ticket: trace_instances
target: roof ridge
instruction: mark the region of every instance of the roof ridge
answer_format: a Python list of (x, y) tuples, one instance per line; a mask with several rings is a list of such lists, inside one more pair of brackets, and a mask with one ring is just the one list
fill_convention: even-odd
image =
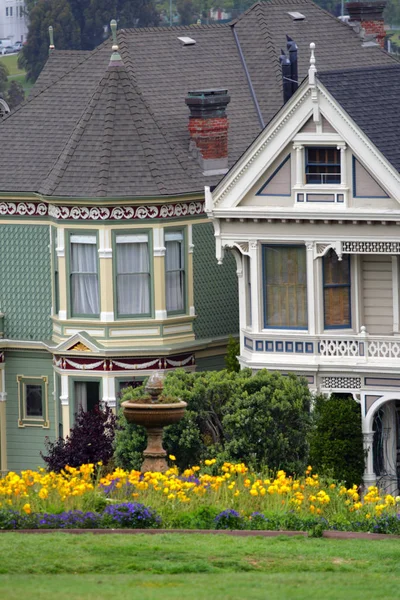
[[(102, 145), (100, 153), (100, 163), (98, 187), (98, 196), (103, 197), (107, 195), (110, 161), (112, 147), (115, 112), (115, 100), (117, 84), (117, 80), (116, 76), (121, 68), (127, 71), (124, 67), (120, 67), (112, 70), (107, 69), (108, 81), (112, 84), (108, 86), (108, 98), (106, 104), (104, 119), (104, 127)], [(111, 92), (115, 90), (114, 94)]]
[[(138, 85), (135, 76), (133, 63), (130, 52), (127, 47), (126, 38), (126, 30), (120, 30), (123, 35), (120, 45), (120, 51), (122, 59), (129, 72), (131, 83), (135, 91), (139, 96), (157, 129), (167, 145), (170, 149), (178, 162), (183, 172), (187, 175), (187, 171), (184, 165), (185, 164), (180, 152), (177, 151), (175, 144), (172, 143), (168, 134), (162, 126), (158, 122), (153, 111), (147, 102)], [(163, 188), (165, 188), (164, 182), (159, 181)], [(158, 165), (157, 170), (158, 172)]]
[(52, 165), (39, 188), (39, 192), (48, 195), (52, 195), (60, 182), (62, 176), (65, 171), (84, 132), (87, 124), (99, 99), (104, 88), (103, 83), (108, 75), (108, 70), (99, 82), (86, 107), (63, 147), (59, 155)]
[(349, 67), (341, 69), (337, 69), (329, 71), (323, 71), (317, 72), (317, 77), (345, 73), (372, 71), (377, 71), (396, 70), (400, 70), (400, 62), (396, 62), (388, 65), (376, 65), (353, 67)]
[(224, 23), (201, 24), (179, 25), (175, 25), (166, 27), (162, 26), (154, 27), (124, 28), (118, 30), (118, 33), (122, 32), (126, 33), (139, 35), (145, 32), (169, 33), (172, 31), (191, 31), (201, 29), (214, 29), (223, 28), (228, 26), (232, 23), (230, 22)]
[(102, 44), (91, 51), (87, 51), (87, 55), (84, 56), (65, 71), (59, 76), (52, 80), (46, 85), (42, 88), (36, 92), (32, 87), (33, 93), (30, 92), (28, 98), (20, 104), (10, 113), (3, 118), (3, 122), (9, 118), (16, 114), (24, 107), (31, 102), (36, 99), (49, 89), (52, 86), (60, 81), (69, 74), (98, 52), (102, 48), (103, 44)]
[(267, 51), (271, 59), (272, 66), (275, 73), (278, 85), (282, 90), (283, 83), (282, 76), (282, 72), (279, 61), (278, 55), (275, 48), (269, 29), (267, 20), (264, 13), (264, 7), (267, 2), (259, 2), (256, 10), (261, 22), (260, 27), (266, 41), (267, 47)]

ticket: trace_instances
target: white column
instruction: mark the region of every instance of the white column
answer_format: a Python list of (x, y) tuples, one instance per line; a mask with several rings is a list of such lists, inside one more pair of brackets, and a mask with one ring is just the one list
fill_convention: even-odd
[(400, 333), (400, 328), (399, 320), (400, 322), (399, 313), (399, 286), (400, 282), (399, 273), (399, 256), (392, 256), (392, 271), (393, 305), (393, 333)]
[(341, 185), (345, 187), (347, 186), (347, 175), (346, 154), (346, 146), (344, 145), (340, 145), (336, 147), (338, 148), (336, 149), (340, 150), (340, 161)]
[(306, 256), (307, 278), (307, 294), (308, 316), (308, 331), (310, 335), (315, 335), (316, 331), (316, 313), (315, 290), (314, 256), (314, 242), (306, 242)]
[(0, 455), (1, 459), (0, 464), (0, 471), (7, 471), (7, 441), (6, 436), (7, 432), (6, 421), (6, 404), (7, 394), (5, 391), (5, 367), (3, 366), (0, 372), (0, 382), (1, 386), (0, 397)]
[(353, 328), (357, 333), (361, 331), (361, 327), (364, 319), (363, 314), (363, 298), (362, 291), (361, 262), (361, 255), (352, 255), (350, 258), (351, 271), (350, 269), (351, 276), (352, 304), (352, 308), (354, 313)]
[(106, 376), (102, 378), (102, 394), (103, 392), (102, 401), (103, 404), (110, 407), (115, 413), (116, 405), (115, 382), (115, 378)]
[(260, 252), (260, 247), (258, 241), (253, 241), (249, 243), (250, 265), (251, 296), (252, 324), (252, 331), (257, 333), (260, 332), (263, 326), (260, 319), (260, 313), (261, 315), (260, 306), (261, 298), (263, 297), (260, 283), (261, 281), (261, 276), (259, 272)]
[(315, 280), (314, 284), (315, 298), (315, 334), (323, 333), (324, 329), (324, 310), (323, 287), (323, 273), (322, 258), (318, 258), (314, 260), (314, 272)]
[(300, 186), (304, 184), (304, 179), (303, 154), (304, 146), (295, 144), (294, 146), (293, 146), (296, 152), (296, 186)]
[(363, 443), (365, 455), (366, 456), (365, 463), (365, 468), (363, 480), (366, 488), (376, 484), (376, 476), (374, 472), (373, 463), (373, 446), (374, 432), (363, 432)]
[(70, 434), (70, 424), (69, 401), (69, 396), (68, 375), (61, 375), (61, 393), (60, 400), (61, 404), (62, 420), (63, 438)]

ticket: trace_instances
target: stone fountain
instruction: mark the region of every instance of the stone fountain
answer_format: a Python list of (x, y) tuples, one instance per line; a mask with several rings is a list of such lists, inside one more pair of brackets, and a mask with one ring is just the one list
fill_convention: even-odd
[(165, 472), (168, 468), (166, 457), (166, 452), (163, 447), (162, 443), (163, 427), (179, 422), (183, 417), (187, 405), (185, 401), (178, 400), (175, 402), (164, 401), (162, 396), (163, 388), (163, 374), (160, 372), (155, 372), (150, 377), (145, 387), (146, 396), (138, 399), (124, 401), (122, 404), (124, 415), (128, 422), (143, 426), (146, 430), (147, 434), (147, 447), (144, 452), (144, 461), (141, 467), (141, 472)]

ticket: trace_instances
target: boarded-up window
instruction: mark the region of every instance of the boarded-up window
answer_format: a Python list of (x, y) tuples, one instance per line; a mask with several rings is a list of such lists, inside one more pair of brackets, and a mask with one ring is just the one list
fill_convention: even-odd
[(306, 272), (306, 254), (304, 246), (264, 246), (265, 315), (265, 326), (281, 328), (307, 328), (307, 295)]
[(350, 256), (344, 256), (340, 262), (335, 252), (331, 251), (323, 258), (324, 288), (324, 320), (325, 328), (351, 328), (350, 272)]

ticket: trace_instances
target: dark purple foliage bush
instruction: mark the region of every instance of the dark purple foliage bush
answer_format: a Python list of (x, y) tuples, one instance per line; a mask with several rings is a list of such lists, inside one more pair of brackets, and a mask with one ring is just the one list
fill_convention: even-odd
[(161, 524), (161, 519), (154, 510), (139, 503), (123, 503), (119, 504), (113, 504), (106, 507), (103, 514), (103, 526), (111, 528), (135, 528), (139, 529), (150, 528), (158, 528)]
[(102, 409), (97, 406), (92, 411), (84, 412), (81, 408), (77, 414), (75, 424), (72, 428), (69, 437), (57, 439), (53, 442), (46, 438), (45, 443), (47, 453), (41, 455), (50, 471), (59, 472), (67, 465), (74, 467), (90, 463), (97, 464), (100, 460), (105, 466), (113, 455), (113, 444), (115, 435), (116, 417), (109, 407)]

